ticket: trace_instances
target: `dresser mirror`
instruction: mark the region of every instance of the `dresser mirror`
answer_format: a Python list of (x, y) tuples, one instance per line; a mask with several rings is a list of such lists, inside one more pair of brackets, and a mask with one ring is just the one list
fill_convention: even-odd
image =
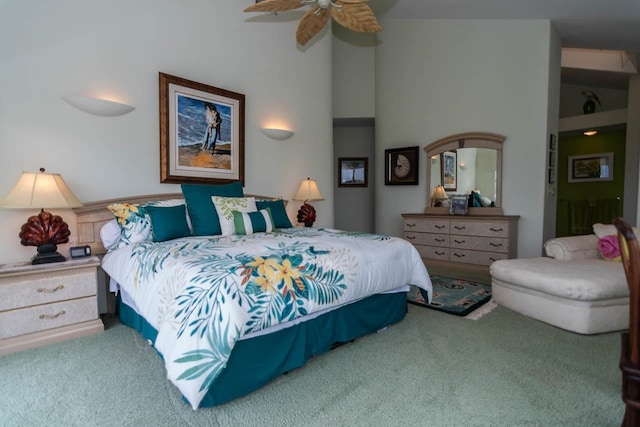
[(476, 194), (474, 207), (469, 207), (467, 215), (502, 215), (502, 150), (505, 137), (501, 135), (489, 133), (472, 132), (452, 135), (433, 142), (424, 148), (427, 155), (427, 197), (428, 203), (424, 213), (445, 214), (449, 212), (449, 199), (455, 195), (469, 195), (473, 190)]

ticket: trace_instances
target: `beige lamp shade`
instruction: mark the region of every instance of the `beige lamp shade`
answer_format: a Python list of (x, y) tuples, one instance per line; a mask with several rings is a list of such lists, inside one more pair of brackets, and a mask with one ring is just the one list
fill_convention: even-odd
[(433, 192), (432, 197), (433, 200), (444, 200), (448, 199), (448, 197), (445, 190), (443, 186), (439, 185), (441, 186), (436, 186)]
[(44, 169), (39, 173), (23, 172), (17, 183), (7, 196), (0, 201), (0, 207), (4, 208), (25, 209), (37, 208), (38, 209), (74, 208), (84, 206), (68, 187), (61, 176), (57, 174), (44, 173)]
[(293, 200), (304, 201), (325, 200), (320, 192), (316, 181), (308, 178), (302, 181), (299, 188), (293, 198)]

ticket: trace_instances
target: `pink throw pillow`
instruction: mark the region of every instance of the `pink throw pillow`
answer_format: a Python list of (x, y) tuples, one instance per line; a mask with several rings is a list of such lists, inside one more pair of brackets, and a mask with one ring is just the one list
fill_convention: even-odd
[(610, 235), (603, 237), (598, 240), (598, 249), (601, 255), (605, 260), (616, 261), (621, 261), (619, 243), (617, 235)]

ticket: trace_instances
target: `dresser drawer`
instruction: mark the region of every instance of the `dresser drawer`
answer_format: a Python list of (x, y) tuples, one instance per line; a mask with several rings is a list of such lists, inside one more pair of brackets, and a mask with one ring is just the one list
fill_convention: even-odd
[(475, 251), (459, 249), (451, 249), (450, 261), (489, 266), (495, 261), (508, 258), (508, 254), (504, 253)]
[(93, 296), (84, 298), (78, 299), (7, 311), (0, 313), (0, 339), (4, 339), (73, 324), (93, 320), (98, 318), (97, 307), (97, 298)]
[(52, 271), (9, 278), (0, 278), (0, 311), (11, 310), (18, 308), (32, 306), (95, 295), (97, 291), (96, 267), (88, 267), (69, 271)]
[(450, 249), (446, 247), (442, 247), (422, 246), (419, 245), (415, 246), (422, 258), (426, 258), (431, 259), (448, 261), (449, 257)]
[(453, 235), (451, 238), (451, 248), (474, 250), (482, 251), (507, 253), (509, 249), (509, 243), (508, 239), (484, 237)]
[(437, 234), (418, 233), (404, 232), (404, 238), (410, 242), (415, 245), (425, 245), (430, 246), (449, 247), (450, 237), (449, 235)]
[(404, 232), (421, 232), (434, 233), (449, 234), (450, 231), (449, 226), (449, 221), (441, 219), (416, 219), (408, 218), (404, 220)]
[(485, 221), (451, 221), (451, 234), (464, 235), (494, 237), (505, 238), (509, 237), (509, 226), (508, 222), (498, 221), (493, 222)]

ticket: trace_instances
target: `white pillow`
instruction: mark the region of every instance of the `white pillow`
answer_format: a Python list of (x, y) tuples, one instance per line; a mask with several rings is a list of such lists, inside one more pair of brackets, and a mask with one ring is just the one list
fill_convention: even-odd
[[(612, 224), (607, 224), (597, 223), (593, 225), (593, 229), (594, 233), (598, 238), (602, 238), (609, 235), (617, 235), (617, 231), (616, 227)], [(632, 229), (636, 237), (636, 238), (640, 238), (640, 228), (634, 226)]]
[(234, 235), (235, 231), (233, 211), (236, 211), (244, 213), (253, 212), (257, 212), (256, 202), (254, 197), (230, 197), (212, 196), (211, 198), (219, 218), (222, 236)]
[(120, 241), (121, 233), (121, 229), (116, 219), (113, 219), (102, 226), (100, 230), (100, 237), (102, 242), (105, 249), (109, 250), (115, 247)]

